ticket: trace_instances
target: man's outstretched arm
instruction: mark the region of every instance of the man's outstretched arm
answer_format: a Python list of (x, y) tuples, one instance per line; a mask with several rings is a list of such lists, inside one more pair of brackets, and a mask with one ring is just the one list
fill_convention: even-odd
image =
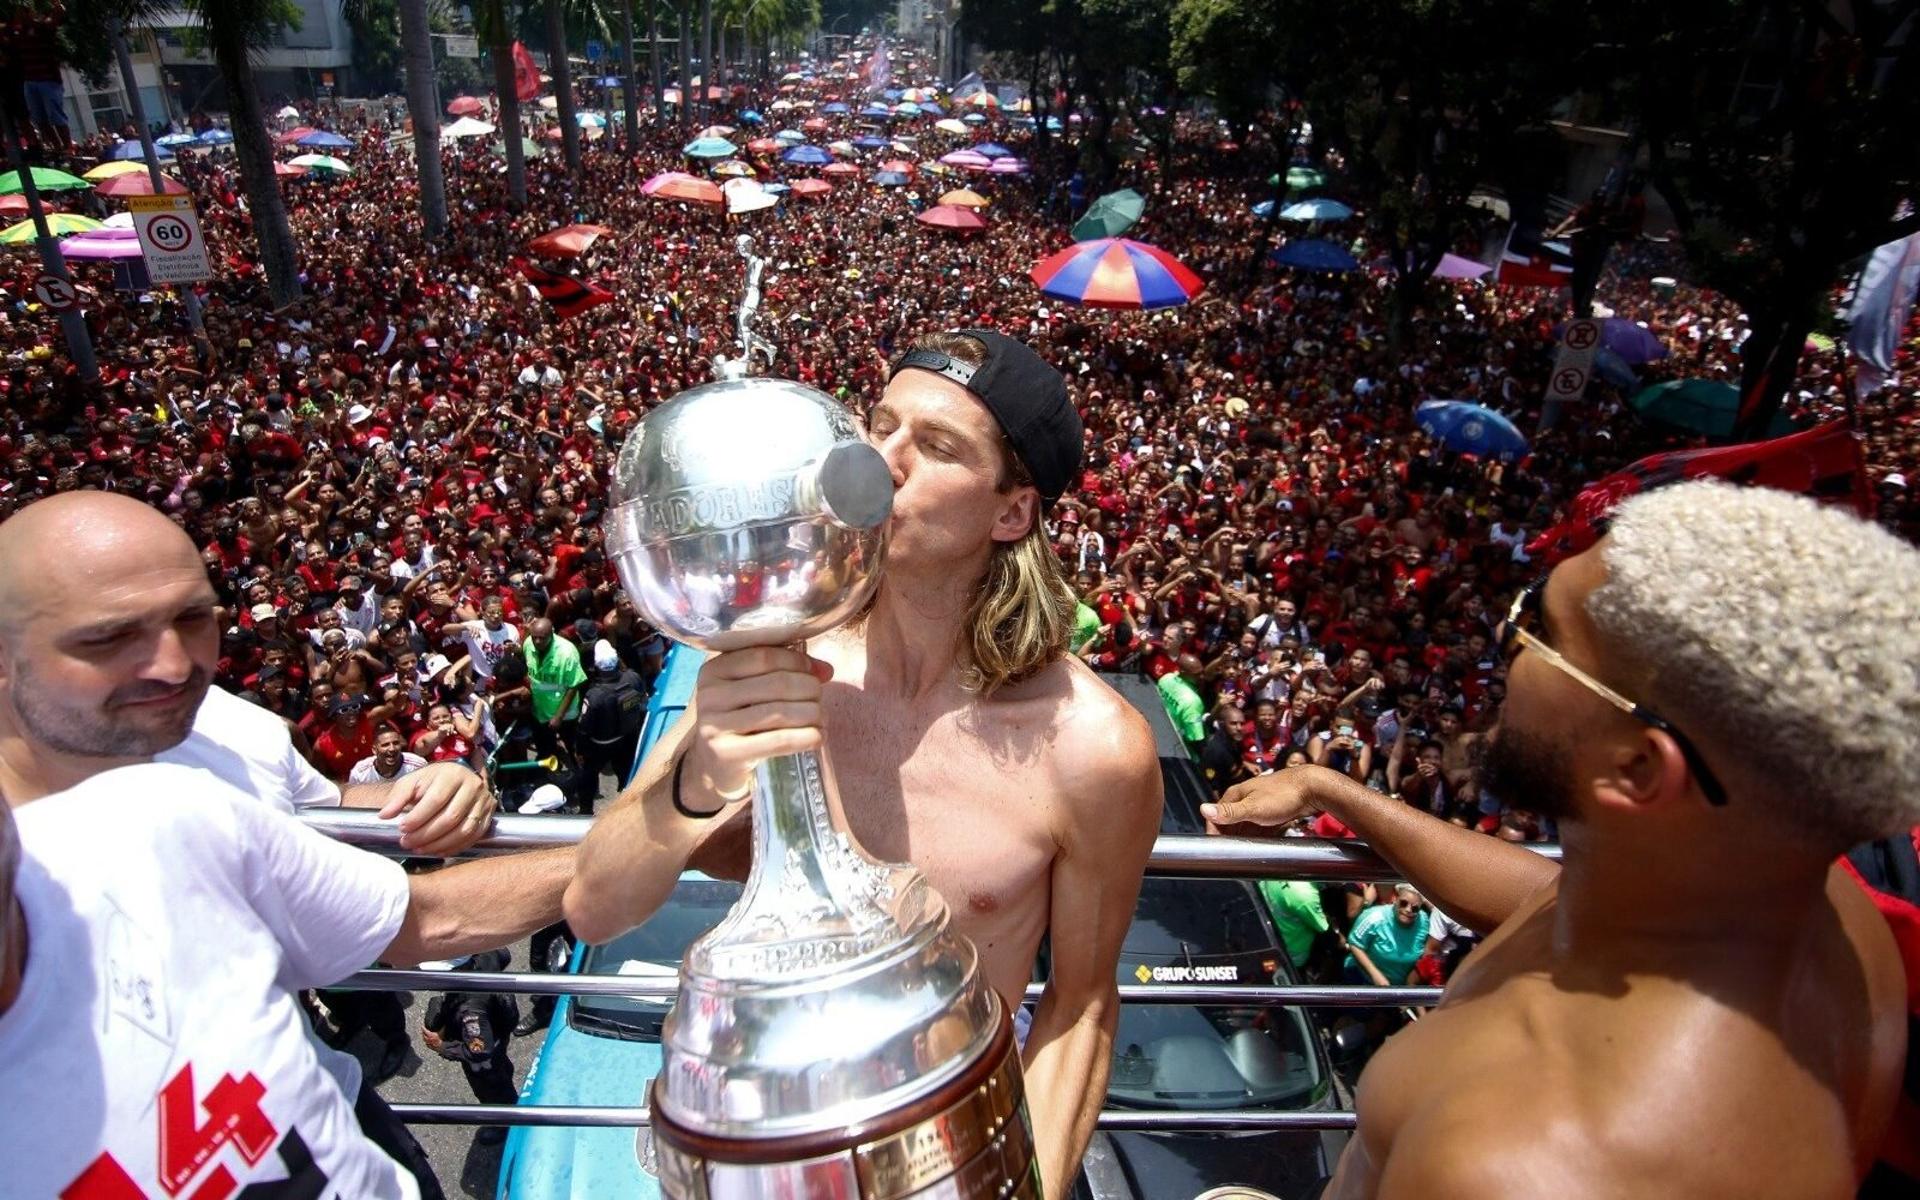
[(1234, 826), (1280, 827), (1315, 810), (1329, 813), (1344, 824), (1449, 916), (1483, 935), (1498, 927), (1538, 890), (1558, 877), (1559, 866), (1541, 855), (1506, 842), (1450, 824), (1323, 767), (1301, 765), (1233, 786), (1218, 803), (1201, 806), (1211, 832), (1258, 834), (1258, 829)]

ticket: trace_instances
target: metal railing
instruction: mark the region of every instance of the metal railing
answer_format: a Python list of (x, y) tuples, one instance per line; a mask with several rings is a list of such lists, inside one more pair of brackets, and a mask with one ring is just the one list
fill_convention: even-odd
[[(1155, 841), (1146, 874), (1173, 877), (1295, 879), (1373, 883), (1398, 878), (1392, 867), (1360, 842), (1310, 839), (1256, 840), (1164, 834)], [(617, 975), (374, 969), (351, 975), (339, 987), (387, 991), (457, 991), (537, 995), (614, 996), (671, 1003), (678, 984)], [(1332, 1008), (1427, 1007), (1439, 1001), (1441, 988), (1296, 985), (1174, 984), (1118, 987), (1121, 1003), (1239, 1006), (1280, 1004)], [(409, 1123), (484, 1126), (644, 1127), (650, 1123), (646, 1107), (396, 1103), (393, 1112)], [(1197, 1132), (1355, 1129), (1358, 1116), (1350, 1111), (1219, 1110), (1202, 1112), (1105, 1110), (1097, 1126), (1108, 1131)], [(475, 845), (475, 853), (498, 853), (576, 844), (592, 825), (591, 817), (498, 815), (490, 834)], [(397, 826), (366, 810), (306, 809), (299, 814), (307, 824), (346, 843), (389, 854), (402, 854)], [(1558, 861), (1559, 845), (1530, 845), (1526, 848)], [(1029, 984), (1027, 1000), (1038, 1000), (1045, 985)]]

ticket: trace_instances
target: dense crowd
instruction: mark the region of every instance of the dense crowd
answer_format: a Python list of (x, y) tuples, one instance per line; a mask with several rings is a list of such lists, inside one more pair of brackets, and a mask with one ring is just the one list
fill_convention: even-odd
[[(445, 145), (452, 231), (436, 244), (422, 237), (410, 150), (398, 113), (308, 106), (300, 121), (347, 133), (353, 174), (284, 184), (306, 296), (282, 311), (268, 309), (234, 160), (188, 152), (168, 170), (189, 185), (218, 262), (199, 339), (170, 295), (121, 293), (83, 267), (104, 386), (80, 390), (51, 315), (31, 303), (32, 257), (6, 259), (0, 517), (53, 490), (108, 487), (157, 504), (193, 536), (226, 606), (220, 682), (285, 717), (325, 774), (388, 777), (430, 760), (565, 762), (516, 776), (523, 797), (590, 810), (600, 777), (631, 753), (635, 707), (665, 648), (624, 599), (600, 546), (610, 467), (623, 435), (651, 406), (709, 377), (715, 354), (730, 353), (742, 269), (732, 235), (751, 231), (767, 259), (761, 325), (779, 347), (775, 370), (864, 405), (879, 394), (888, 360), (920, 332), (980, 323), (1027, 339), (1066, 374), (1087, 428), (1086, 470), (1049, 525), (1083, 598), (1075, 651), (1101, 669), (1148, 671), (1215, 788), (1296, 761), (1323, 763), (1464, 825), (1515, 841), (1548, 837), (1540, 822), (1476, 788), (1470, 748), (1505, 693), (1496, 630), (1515, 591), (1538, 571), (1527, 545), (1560, 518), (1580, 485), (1683, 436), (1640, 421), (1605, 382), (1515, 465), (1447, 453), (1412, 424), (1414, 404), (1430, 397), (1479, 400), (1534, 428), (1565, 293), (1436, 282), (1407, 332), (1396, 335), (1384, 273), (1288, 273), (1260, 262), (1265, 171), (1252, 148), (1224, 151), (1211, 124), (1180, 123), (1167, 160), (1145, 151), (1115, 179), (1147, 197), (1146, 216), (1129, 235), (1169, 250), (1209, 283), (1194, 304), (1144, 315), (1070, 307), (1037, 293), (1027, 269), (1066, 242), (1061, 154), (1000, 115), (976, 132), (1037, 156), (1034, 176), (917, 177), (903, 189), (837, 181), (832, 194), (741, 217), (641, 194), (650, 175), (686, 167), (683, 125), (648, 126), (635, 155), (615, 135), (587, 143), (578, 179), (555, 151), (528, 161), (528, 206), (512, 207), (501, 155), (485, 138)], [(1647, 375), (1738, 378), (1741, 314), (1698, 287), (1650, 282), (1683, 271), (1670, 245), (1622, 249), (1599, 292), (1615, 314), (1644, 322), (1673, 349)], [(1884, 519), (1912, 535), (1920, 454), (1912, 373), (1853, 409), (1839, 352), (1809, 352), (1791, 404), (1803, 418), (1854, 415), (1866, 433), (1870, 484)], [(561, 321), (511, 266), (532, 236), (577, 220), (615, 230), (561, 269), (611, 290), (615, 301)], [(910, 220), (947, 188), (966, 185), (992, 199), (984, 234), (955, 238)], [(926, 160), (971, 139), (931, 131), (929, 117), (899, 128)], [(783, 96), (769, 85), (714, 113), (728, 123)], [(1361, 223), (1324, 230), (1367, 254)], [(99, 138), (74, 149), (76, 171), (109, 148)], [(855, 132), (843, 117), (819, 141)]]

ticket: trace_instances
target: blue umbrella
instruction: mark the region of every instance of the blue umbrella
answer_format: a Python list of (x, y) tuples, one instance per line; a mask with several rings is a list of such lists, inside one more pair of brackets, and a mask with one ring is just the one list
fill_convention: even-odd
[(825, 104), (820, 110), (823, 114), (833, 114), (837, 115), (851, 112), (849, 107), (846, 103), (836, 101)]
[(890, 87), (883, 90), (882, 94), (887, 100), (898, 101), (904, 94), (904, 89)]
[(831, 154), (822, 147), (811, 145), (799, 145), (789, 149), (782, 154), (782, 160), (790, 164), (805, 166), (825, 166), (833, 161)]
[(976, 145), (970, 148), (989, 158), (998, 158), (1013, 157), (1015, 153), (1008, 148), (997, 143), (988, 142)]
[(1638, 382), (1638, 377), (1630, 365), (1615, 352), (1603, 346), (1597, 351), (1594, 361), (1594, 373), (1603, 380), (1624, 391), (1634, 388)]
[(1605, 318), (1601, 324), (1601, 346), (1616, 353), (1627, 364), (1638, 365), (1668, 357), (1669, 351), (1656, 334), (1635, 322), (1621, 318)]
[(879, 104), (869, 104), (860, 110), (859, 115), (866, 118), (879, 119), (885, 119), (893, 116), (892, 110)]
[(938, 104), (930, 101), (922, 101), (917, 103), (922, 113), (938, 116), (945, 116), (945, 109)]
[(699, 158), (722, 158), (731, 156), (737, 152), (737, 148), (727, 139), (719, 137), (702, 137), (694, 140), (683, 147), (683, 153), (689, 156)]
[(611, 88), (621, 86), (622, 82), (620, 76), (608, 75), (597, 78), (594, 82), (595, 85), (603, 88)]
[(233, 135), (229, 130), (218, 128), (210, 128), (198, 136), (197, 141), (207, 145), (224, 145), (233, 143)]
[(762, 190), (768, 193), (777, 195), (786, 193), (791, 190), (789, 185), (779, 182), (770, 182), (762, 185)]
[(879, 171), (873, 177), (873, 182), (878, 185), (891, 187), (906, 185), (909, 181), (909, 177), (904, 173), (896, 171)]
[(350, 148), (354, 145), (353, 140), (325, 130), (318, 130), (297, 139), (296, 144), (302, 147), (313, 149), (331, 149)]
[[(1344, 220), (1353, 216), (1353, 210), (1348, 206), (1332, 199), (1316, 198), (1287, 205), (1280, 213), (1282, 219), (1292, 221)], [(1272, 202), (1268, 200), (1269, 211)]]
[(740, 119), (743, 123), (750, 124), (758, 124), (762, 123), (764, 119), (761, 113), (754, 110), (745, 110), (740, 115)]
[(919, 116), (922, 111), (919, 105), (913, 102), (902, 102), (895, 107), (894, 111), (897, 115), (906, 116)]
[(971, 112), (962, 118), (963, 122), (969, 125), (982, 125), (986, 123), (988, 118), (983, 114), (976, 112)]
[[(132, 161), (144, 158), (144, 149), (139, 140), (121, 142), (112, 148), (105, 157), (112, 161)], [(156, 141), (156, 156), (161, 159), (169, 159), (174, 157), (172, 151), (162, 144)]]
[(1528, 441), (1507, 417), (1483, 406), (1463, 401), (1430, 400), (1418, 405), (1415, 414), (1416, 423), (1443, 445), (1458, 452), (1505, 459), (1524, 457), (1528, 450)]
[(852, 140), (851, 144), (858, 148), (865, 149), (878, 149), (887, 147), (889, 143), (887, 139), (871, 135), (864, 135)]
[(775, 140), (787, 145), (798, 145), (803, 143), (807, 140), (805, 134), (798, 130), (786, 129), (777, 132), (774, 136)]
[(1280, 265), (1304, 269), (1342, 272), (1357, 269), (1357, 260), (1345, 249), (1331, 242), (1317, 239), (1293, 240), (1271, 254), (1272, 261)]
[(202, 144), (201, 139), (190, 133), (170, 133), (156, 139), (156, 145), (162, 147)]

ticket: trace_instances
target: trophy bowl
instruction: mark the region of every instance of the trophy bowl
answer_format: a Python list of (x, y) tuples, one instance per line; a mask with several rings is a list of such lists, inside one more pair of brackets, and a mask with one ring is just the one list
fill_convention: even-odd
[[(1009, 1011), (986, 983), (973, 945), (951, 929), (948, 906), (914, 868), (872, 860), (848, 834), (825, 754), (779, 756), (757, 765), (753, 781), (753, 864), (741, 898), (721, 923), (690, 945), (681, 968), (678, 997), (661, 1030), (662, 1065), (650, 1091), (652, 1135), (643, 1134), (643, 1157), (673, 1200), (785, 1195), (860, 1200), (1036, 1198), (1039, 1187)], [(826, 394), (792, 381), (737, 377), (689, 389), (644, 417), (619, 451), (605, 549), (636, 609), (671, 638), (711, 651), (800, 643), (843, 624), (865, 608), (880, 580), (893, 487), (890, 470), (847, 410)]]

